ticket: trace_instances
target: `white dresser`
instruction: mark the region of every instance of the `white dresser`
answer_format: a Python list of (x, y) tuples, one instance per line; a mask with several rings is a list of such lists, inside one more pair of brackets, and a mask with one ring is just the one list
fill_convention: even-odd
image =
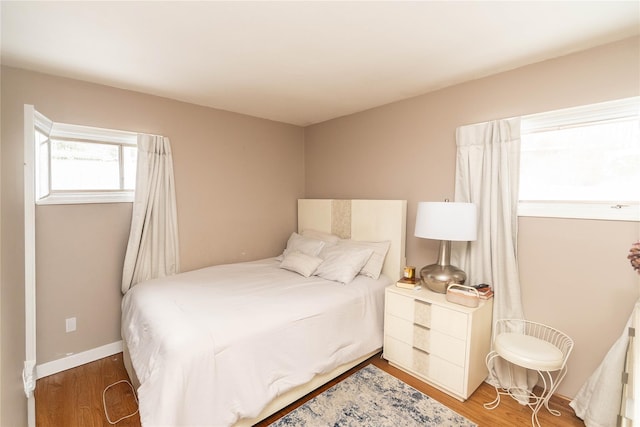
[(417, 290), (405, 290), (394, 285), (386, 288), (385, 301), (384, 340), (383, 357), (393, 365), (419, 378), (462, 401), (466, 400), (487, 377), (485, 358), (490, 349), (492, 317), (492, 300), (482, 300), (477, 308), (471, 308), (448, 302), (444, 294), (435, 293), (425, 289)]

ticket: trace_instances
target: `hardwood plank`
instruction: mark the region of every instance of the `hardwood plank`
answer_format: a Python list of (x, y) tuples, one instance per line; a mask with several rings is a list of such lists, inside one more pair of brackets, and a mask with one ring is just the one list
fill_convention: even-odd
[[(35, 389), (36, 405), (36, 423), (38, 427), (80, 427), (109, 426), (103, 407), (103, 392), (107, 386), (123, 379), (128, 379), (121, 353), (38, 380)], [(476, 423), (481, 427), (507, 427), (531, 425), (531, 412), (528, 407), (520, 405), (512, 399), (504, 397), (499, 407), (492, 411), (484, 409), (483, 404), (494, 399), (495, 393), (494, 388), (485, 383), (464, 403), (442, 392), (390, 365), (387, 361), (376, 355), (334, 380), (272, 416), (257, 424), (258, 427), (265, 427), (282, 416), (324, 391), (362, 367), (371, 363), (426, 394)], [(135, 397), (128, 385), (120, 383), (107, 390), (105, 398), (110, 417), (113, 421), (136, 410)], [(575, 416), (566, 399), (554, 395), (550, 406), (561, 411), (561, 417), (554, 417), (543, 408), (539, 417), (542, 426), (567, 427), (584, 426), (584, 422)], [(117, 422), (117, 427), (141, 427), (140, 420), (137, 414), (133, 417)]]
[[(35, 397), (36, 401), (36, 427), (101, 427), (110, 425), (105, 416), (105, 411), (103, 403), (103, 392), (107, 386), (121, 380), (129, 380), (122, 359), (122, 353), (115, 355), (72, 369), (40, 379), (36, 383)], [(109, 389), (106, 395), (106, 404), (110, 417), (113, 421), (136, 410), (137, 406), (134, 394), (126, 384), (120, 384)], [(141, 427), (138, 414), (132, 417), (118, 422), (117, 427)]]

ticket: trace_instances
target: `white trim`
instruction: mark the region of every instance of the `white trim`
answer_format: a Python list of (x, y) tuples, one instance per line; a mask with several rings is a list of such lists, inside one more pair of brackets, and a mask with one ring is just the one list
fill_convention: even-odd
[(137, 133), (128, 131), (117, 130), (70, 124), (56, 122), (52, 125), (50, 136), (51, 139), (79, 139), (85, 141), (92, 141), (102, 143), (111, 143), (120, 145), (137, 146)]
[(34, 126), (41, 131), (48, 137), (51, 133), (53, 126), (53, 122), (41, 113), (34, 109), (33, 111), (34, 121)]
[(74, 354), (49, 362), (44, 363), (36, 366), (37, 379), (39, 379), (51, 375), (89, 363), (121, 352), (123, 351), (123, 342), (122, 340), (108, 344), (82, 352)]
[(37, 200), (36, 205), (42, 205), (69, 204), (109, 203), (130, 203), (134, 201), (134, 191), (96, 191), (94, 192), (52, 192), (47, 197)]
[(617, 100), (563, 109), (523, 116), (521, 120), (521, 134), (532, 133), (542, 131), (547, 131), (575, 125), (583, 125), (587, 123), (603, 122), (611, 120), (631, 119), (636, 118), (640, 115), (640, 97), (631, 97)]
[(517, 215), (520, 217), (538, 217), (561, 218), (586, 219), (628, 221), (640, 221), (640, 204), (636, 203), (620, 204), (613, 202), (609, 203), (605, 202), (573, 202), (551, 201), (520, 201), (518, 204), (518, 211)]
[(27, 400), (27, 421), (29, 427), (35, 427), (35, 399), (34, 394), (35, 386), (34, 369), (36, 362), (36, 258), (35, 235), (35, 199), (34, 140), (35, 110), (33, 105), (25, 104), (23, 110), (23, 156), (24, 168), (23, 172), (24, 180), (23, 188), (24, 194), (24, 259), (25, 325), (25, 359), (23, 373), (22, 372), (24, 390)]
[[(36, 356), (36, 308), (35, 291), (36, 273), (35, 260), (36, 256), (35, 249), (35, 199), (34, 148), (34, 106), (25, 104), (24, 109), (24, 213), (25, 264), (24, 266), (25, 272), (25, 356), (27, 362), (35, 362)], [(25, 383), (25, 391), (28, 395), (33, 389), (28, 390)]]

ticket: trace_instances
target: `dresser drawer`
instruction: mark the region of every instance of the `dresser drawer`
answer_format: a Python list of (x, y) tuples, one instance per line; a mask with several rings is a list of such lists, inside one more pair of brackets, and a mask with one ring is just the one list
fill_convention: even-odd
[(451, 336), (465, 340), (467, 336), (467, 324), (468, 318), (467, 314), (459, 312), (440, 306), (433, 306), (431, 310), (431, 328)]
[(466, 358), (466, 341), (447, 335), (435, 330), (430, 330), (430, 346), (428, 350), (433, 354), (458, 366), (464, 367)]
[(385, 359), (395, 363), (406, 368), (411, 369), (413, 364), (412, 362), (413, 358), (413, 349), (411, 345), (396, 339), (393, 337), (385, 335), (384, 340), (384, 347), (383, 352)]
[(385, 312), (388, 314), (411, 321), (413, 324), (414, 312), (414, 299), (409, 297), (390, 292), (387, 292), (385, 302)]
[(429, 358), (429, 377), (439, 383), (457, 393), (463, 393), (465, 372), (464, 368), (453, 364), (446, 360), (431, 354)]
[(387, 314), (385, 317), (385, 334), (393, 337), (410, 345), (413, 343), (414, 331), (414, 326), (412, 322), (408, 320), (398, 317), (394, 315)]

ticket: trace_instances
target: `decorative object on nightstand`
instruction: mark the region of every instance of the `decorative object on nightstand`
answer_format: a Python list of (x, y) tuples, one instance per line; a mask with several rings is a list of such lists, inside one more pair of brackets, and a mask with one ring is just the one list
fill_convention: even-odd
[(474, 285), (473, 288), (477, 290), (479, 294), (480, 299), (488, 299), (492, 298), (494, 294), (493, 290), (491, 286), (487, 284), (477, 284), (479, 285)]
[(446, 294), (446, 300), (450, 302), (462, 305), (473, 308), (478, 306), (480, 301), (479, 291), (473, 287), (464, 285), (456, 284), (452, 284), (447, 287)]
[(401, 288), (408, 289), (421, 289), (421, 281), (415, 278), (411, 279), (403, 278), (396, 283), (396, 286)]
[[(447, 300), (451, 302), (458, 303), (469, 306), (478, 306), (474, 301), (475, 299), (484, 300), (492, 298), (494, 294), (490, 285), (486, 284), (480, 284), (472, 286), (455, 284), (452, 284), (447, 287)], [(460, 299), (465, 302), (458, 302), (458, 299)]]
[(403, 272), (403, 276), (396, 284), (398, 287), (406, 289), (421, 289), (421, 280), (415, 277), (415, 266), (405, 266)]
[(414, 280), (415, 278), (415, 267), (413, 266), (405, 266), (403, 272), (403, 279)]
[(441, 240), (437, 263), (423, 267), (420, 272), (420, 277), (431, 291), (445, 294), (449, 284), (463, 284), (466, 280), (466, 273), (457, 267), (450, 265), (451, 241), (474, 241), (477, 237), (477, 212), (475, 204), (452, 202), (445, 200), (445, 202), (419, 202), (417, 210), (415, 233), (415, 237)]

